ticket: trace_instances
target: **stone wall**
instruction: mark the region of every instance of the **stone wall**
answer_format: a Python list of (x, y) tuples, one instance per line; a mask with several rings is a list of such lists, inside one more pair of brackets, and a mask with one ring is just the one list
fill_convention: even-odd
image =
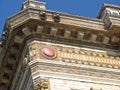
[(91, 83), (87, 82), (83, 82), (71, 80), (67, 80), (63, 79), (65, 80), (59, 79), (50, 79), (51, 90), (119, 90), (120, 88), (120, 87), (107, 85), (101, 84)]

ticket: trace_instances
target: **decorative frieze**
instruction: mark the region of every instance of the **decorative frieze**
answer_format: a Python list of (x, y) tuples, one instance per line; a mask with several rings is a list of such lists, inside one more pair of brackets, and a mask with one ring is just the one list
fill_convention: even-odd
[(112, 64), (119, 65), (120, 63), (119, 59), (120, 60), (119, 58), (118, 60), (115, 58), (111, 59), (110, 57), (106, 58), (107, 57), (100, 57), (96, 56), (98, 57), (86, 55), (80, 54), (71, 53), (63, 52), (58, 52), (58, 57), (61, 58), (69, 59), (78, 60), (88, 61), (93, 62), (94, 62), (98, 63), (96, 62), (101, 63)]
[[(48, 59), (52, 60), (52, 59), (56, 61), (56, 60), (58, 61), (67, 62), (65, 63), (81, 64), (89, 65), (94, 66), (109, 68), (119, 69), (120, 67), (119, 68), (120, 62), (120, 58), (118, 57), (113, 56), (109, 56), (108, 57), (107, 52), (95, 51), (84, 49), (77, 48), (77, 49), (73, 47), (69, 47), (63, 46), (65, 47), (60, 46), (60, 44), (58, 45), (54, 45), (51, 43), (52, 44), (38, 43), (33, 43), (35, 44), (31, 44), (29, 47), (32, 49), (29, 52), (29, 53), (31, 60), (35, 60), (39, 58), (40, 59)], [(57, 58), (55, 54), (55, 58), (53, 55), (53, 49), (56, 55), (57, 53)], [(45, 51), (43, 53), (43, 51), (45, 47)], [(45, 55), (49, 55), (51, 56), (49, 57)], [(49, 51), (49, 48), (53, 48), (51, 49)], [(53, 57), (51, 57), (52, 54)], [(41, 52), (42, 50), (42, 54)]]

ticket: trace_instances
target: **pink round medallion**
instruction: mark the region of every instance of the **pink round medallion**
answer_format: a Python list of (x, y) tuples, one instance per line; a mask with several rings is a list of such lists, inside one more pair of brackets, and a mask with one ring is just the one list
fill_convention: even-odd
[(54, 57), (55, 55), (55, 51), (51, 48), (44, 48), (43, 47), (42, 52), (45, 56), (51, 57)]

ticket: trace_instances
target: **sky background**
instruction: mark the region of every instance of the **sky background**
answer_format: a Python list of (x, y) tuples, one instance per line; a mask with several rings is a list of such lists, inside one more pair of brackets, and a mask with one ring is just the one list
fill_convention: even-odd
[[(73, 14), (77, 15), (84, 16), (92, 18), (96, 18), (98, 14), (103, 3), (107, 3), (111, 4), (118, 5), (120, 6), (120, 0), (40, 0), (38, 1), (46, 2), (46, 6), (48, 10), (52, 10), (62, 12)], [(5, 21), (7, 18), (8, 17), (15, 14), (15, 13), (20, 11), (22, 4), (25, 0), (0, 0), (0, 36), (2, 31), (3, 30)]]

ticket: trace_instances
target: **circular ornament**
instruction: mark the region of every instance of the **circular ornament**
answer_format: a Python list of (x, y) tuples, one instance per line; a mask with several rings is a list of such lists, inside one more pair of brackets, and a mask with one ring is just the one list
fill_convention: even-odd
[(47, 48), (43, 48), (41, 51), (41, 52), (44, 57), (49, 58), (51, 59), (56, 57), (56, 53), (54, 49), (46, 47)]

